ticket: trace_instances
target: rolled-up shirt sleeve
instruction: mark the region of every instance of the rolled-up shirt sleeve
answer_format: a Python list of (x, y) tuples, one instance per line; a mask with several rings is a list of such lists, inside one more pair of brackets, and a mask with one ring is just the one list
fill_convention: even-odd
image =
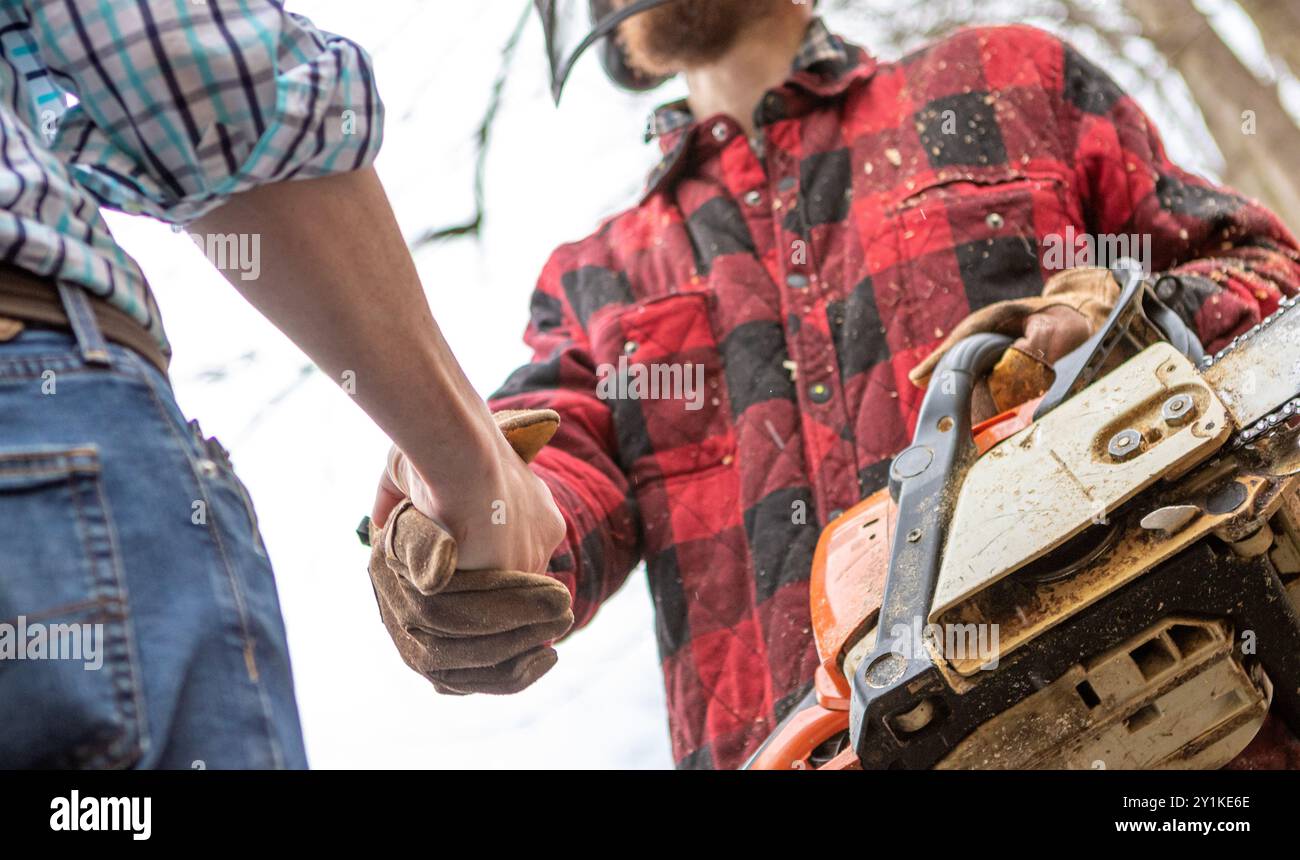
[(381, 146), (383, 115), (368, 54), (352, 41), (323, 31), (274, 0), (44, 0), (26, 3), (34, 36), (56, 79), (73, 97), (52, 146), (78, 180), (106, 206), (181, 223), (203, 215), (234, 194), (265, 184), (353, 171), (371, 163)]

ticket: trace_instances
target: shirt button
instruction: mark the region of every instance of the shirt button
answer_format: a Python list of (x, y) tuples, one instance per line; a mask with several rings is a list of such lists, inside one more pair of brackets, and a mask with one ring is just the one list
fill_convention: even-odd
[(816, 403), (823, 404), (830, 400), (831, 394), (829, 387), (821, 383), (817, 383), (810, 386), (809, 393), (810, 398)]
[(986, 225), (991, 229), (1000, 229), (1004, 224), (1004, 218), (997, 212), (991, 213), (986, 217)]
[(722, 142), (728, 138), (729, 132), (727, 125), (723, 122), (718, 122), (713, 127), (711, 132), (713, 136), (717, 141)]
[(639, 347), (638, 343), (634, 341), (629, 341), (624, 344), (623, 350), (625, 354), (630, 355), (636, 352)]
[(786, 282), (788, 286), (793, 289), (802, 289), (807, 287), (810, 283), (809, 279), (806, 275), (799, 273), (792, 273), (787, 276)]
[(746, 194), (744, 198), (746, 204), (752, 207), (758, 207), (762, 202), (762, 193), (756, 189)]

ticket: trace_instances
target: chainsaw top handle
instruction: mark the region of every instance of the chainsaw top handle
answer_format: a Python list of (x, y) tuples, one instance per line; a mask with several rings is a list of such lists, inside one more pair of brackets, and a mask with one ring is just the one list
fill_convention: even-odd
[(1139, 263), (1130, 258), (1121, 258), (1110, 269), (1120, 288), (1118, 300), (1102, 327), (1082, 345), (1056, 362), (1054, 369), (1056, 378), (1034, 413), (1034, 420), (1038, 420), (1095, 380), (1116, 346), (1125, 339), (1153, 341), (1158, 339), (1167, 341), (1197, 363), (1204, 357), (1204, 349), (1197, 336), (1182, 318), (1162, 302), (1147, 280), (1145, 272)]
[(977, 381), (989, 372), (1013, 341), (1004, 335), (981, 333), (961, 341), (942, 357), (924, 396), (912, 445), (892, 461), (889, 487), (899, 509), (890, 566), (877, 625), (877, 640), (873, 653), (860, 664), (853, 677), (850, 728), (852, 743), (865, 766), (888, 766), (890, 745), (897, 745), (897, 732), (885, 728), (885, 719), (892, 718), (908, 687), (932, 666), (926, 654), (894, 640), (895, 631), (915, 629), (914, 618), (924, 624), (937, 580), (947, 526), (955, 497), (952, 481), (976, 455), (971, 430), (971, 396)]

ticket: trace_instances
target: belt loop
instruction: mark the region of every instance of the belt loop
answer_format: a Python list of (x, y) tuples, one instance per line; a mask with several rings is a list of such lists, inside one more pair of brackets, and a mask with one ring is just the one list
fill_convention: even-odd
[(72, 285), (63, 281), (58, 281), (58, 290), (62, 304), (77, 342), (83, 360), (88, 364), (111, 366), (112, 360), (108, 345), (90, 303), (90, 299), (84, 288)]

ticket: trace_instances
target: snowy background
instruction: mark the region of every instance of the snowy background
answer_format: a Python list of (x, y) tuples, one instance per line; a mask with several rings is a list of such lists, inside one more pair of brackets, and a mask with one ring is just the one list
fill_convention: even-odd
[[(154, 221), (110, 215), (117, 239), (139, 260), (154, 285), (175, 350), (172, 375), (182, 408), (226, 444), (255, 501), (280, 584), (310, 761), (317, 768), (488, 767), (663, 768), (671, 765), (649, 596), (643, 575), (635, 573), (589, 628), (561, 646), (559, 665), (532, 689), (512, 698), (443, 698), (402, 664), (381, 625), (354, 528), (369, 506), (389, 442), (344, 393), (313, 369), (304, 356), (239, 298), (185, 237)], [(520, 340), (527, 316), (528, 296), (550, 250), (589, 233), (601, 219), (631, 204), (658, 151), (642, 142), (646, 115), (654, 104), (682, 94), (677, 82), (644, 97), (617, 92), (605, 81), (593, 56), (583, 60), (558, 111), (549, 100), (540, 26), (531, 20), (520, 44), (487, 161), (486, 220), (481, 237), (422, 247), (415, 256), (435, 315), (474, 384), (486, 396), (528, 355)], [(370, 49), (390, 121), (377, 166), (408, 239), (473, 216), (474, 134), (525, 0), (381, 0), (290, 0), (288, 7)], [(1190, 169), (1213, 174), (1217, 153), (1175, 79), (1160, 90), (1117, 74), (1166, 130), (1171, 154)], [(890, 4), (875, 0), (862, 11), (828, 14), (831, 25), (861, 44), (873, 45), (873, 17)], [(1253, 30), (1233, 23), (1230, 11), (1217, 19), (1250, 54)], [(1018, 21), (1014, 2), (983, 6), (982, 17)], [(1103, 46), (1072, 30), (1069, 34), (1091, 56), (1104, 60)], [(1059, 30), (1052, 20), (1030, 22)]]

